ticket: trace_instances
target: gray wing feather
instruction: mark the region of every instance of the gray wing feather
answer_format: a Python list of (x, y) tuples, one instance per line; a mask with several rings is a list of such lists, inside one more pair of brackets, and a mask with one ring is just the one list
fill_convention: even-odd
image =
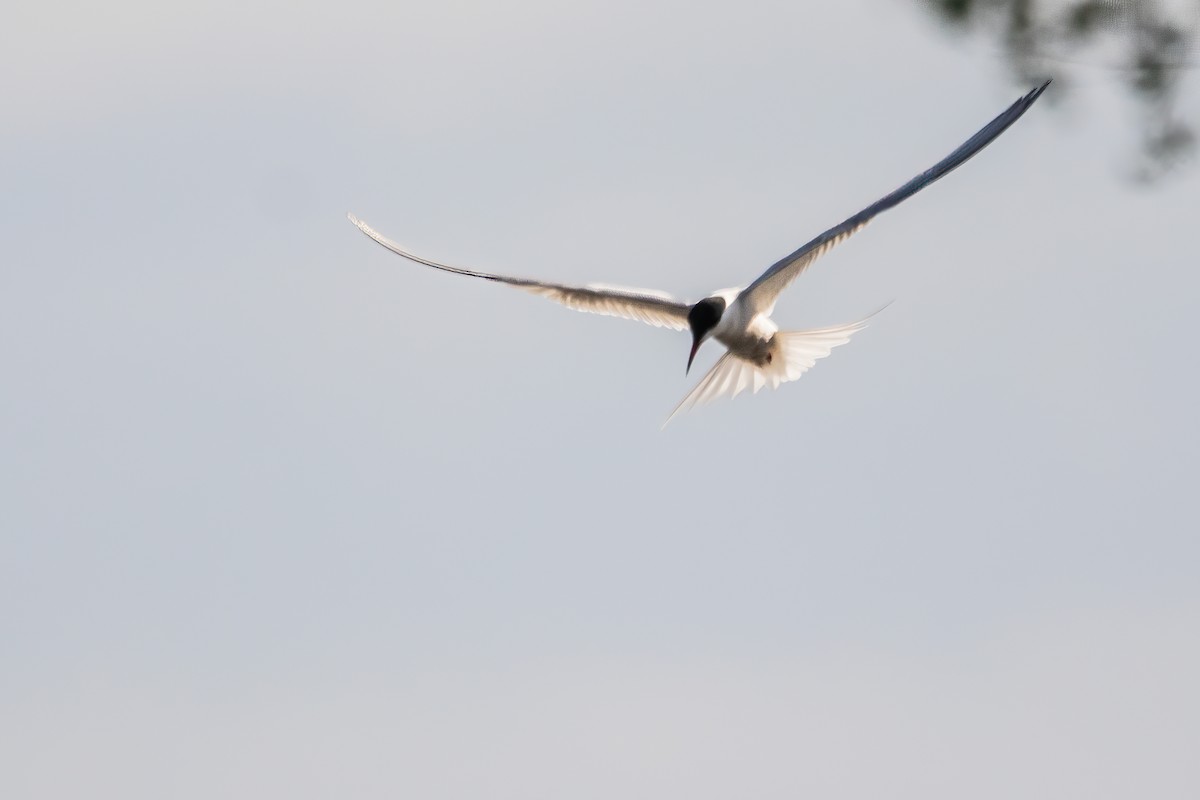
[(687, 315), (689, 306), (663, 293), (653, 291), (602, 286), (590, 286), (576, 287), (528, 279), (506, 276), (457, 267), (423, 258), (405, 250), (373, 229), (350, 213), (348, 219), (369, 237), (390, 251), (414, 262), (441, 270), (506, 284), (546, 298), (578, 311), (625, 318), (643, 322), (654, 326), (684, 330), (688, 328)]
[(1047, 81), (1018, 100), (945, 158), (886, 196), (834, 227), (821, 234), (797, 250), (771, 266), (742, 293), (745, 302), (756, 311), (765, 311), (771, 307), (780, 293), (813, 262), (831, 248), (860, 230), (875, 216), (897, 205), (960, 166), (988, 145), (1025, 113), (1044, 91), (1051, 81)]

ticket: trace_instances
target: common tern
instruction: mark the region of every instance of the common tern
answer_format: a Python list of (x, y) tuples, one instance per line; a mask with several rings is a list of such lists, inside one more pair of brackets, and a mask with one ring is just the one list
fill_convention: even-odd
[(700, 346), (711, 337), (725, 346), (726, 352), (669, 416), (663, 427), (680, 412), (727, 394), (733, 397), (748, 389), (775, 388), (798, 377), (864, 327), (870, 317), (853, 323), (817, 329), (782, 332), (770, 318), (779, 295), (817, 258), (861, 229), (878, 214), (892, 208), (960, 166), (992, 142), (1027, 111), (1049, 85), (1049, 79), (1010, 106), (941, 161), (876, 202), (823, 233), (774, 264), (746, 287), (720, 290), (694, 303), (682, 302), (663, 292), (595, 284), (576, 286), (502, 275), (448, 265), (413, 254), (380, 234), (350, 213), (348, 217), (362, 232), (387, 249), (414, 262), (445, 271), (503, 283), (555, 301), (575, 310), (631, 319), (660, 327), (691, 331), (692, 341), (687, 363), (688, 372)]

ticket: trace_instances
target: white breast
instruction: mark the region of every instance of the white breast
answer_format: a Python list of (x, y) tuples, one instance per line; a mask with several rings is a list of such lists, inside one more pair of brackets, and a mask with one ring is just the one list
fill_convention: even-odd
[(778, 326), (766, 315), (756, 313), (744, 303), (738, 302), (735, 295), (713, 331), (713, 337), (723, 344), (734, 354), (757, 361), (767, 344), (778, 330)]

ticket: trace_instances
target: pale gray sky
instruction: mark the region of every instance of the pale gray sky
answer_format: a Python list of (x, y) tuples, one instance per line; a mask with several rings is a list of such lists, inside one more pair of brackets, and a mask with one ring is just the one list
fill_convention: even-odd
[[(0, 546), (0, 796), (15, 798), (728, 798), (1195, 797), (1200, 791), (1200, 563), (1195, 486), (1200, 467), (1194, 313), (1200, 291), (1195, 238), (1200, 179), (1194, 166), (1148, 189), (1121, 178), (1136, 138), (1118, 75), (1076, 64), (1069, 95), (1050, 94), (981, 156), (826, 256), (781, 299), (776, 318), (794, 328), (848, 321), (896, 300), (869, 328), (794, 385), (702, 409), (658, 427), (686, 390), (687, 335), (576, 313), (502, 287), (428, 271), (383, 252), (344, 220), (348, 210), (429, 257), (552, 280), (647, 285), (691, 298), (739, 282), (939, 159), (1029, 87), (1010, 82), (1002, 58), (983, 38), (950, 38), (914, 3), (637, 3), (461, 2), (435, 4), (228, 3), (188, 12), (153, 4), (26, 3), (0, 33), (0, 95), (5, 98), (0, 204)], [(1196, 78), (1189, 79), (1180, 112), (1200, 118)]]

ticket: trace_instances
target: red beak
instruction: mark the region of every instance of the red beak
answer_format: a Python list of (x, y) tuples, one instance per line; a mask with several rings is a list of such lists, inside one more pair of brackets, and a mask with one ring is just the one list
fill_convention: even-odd
[(700, 338), (695, 338), (692, 345), (687, 364), (687, 368), (685, 371), (685, 375), (689, 373), (693, 361), (701, 342)]

